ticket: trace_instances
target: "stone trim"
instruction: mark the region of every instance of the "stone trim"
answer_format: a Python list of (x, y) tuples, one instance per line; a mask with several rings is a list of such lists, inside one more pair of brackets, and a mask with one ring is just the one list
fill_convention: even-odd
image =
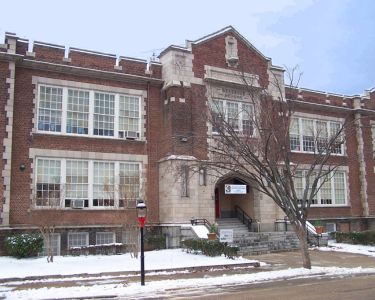
[(9, 76), (6, 80), (6, 82), (9, 86), (8, 91), (8, 97), (7, 102), (5, 108), (6, 113), (6, 117), (8, 121), (6, 125), (6, 136), (3, 141), (4, 150), (2, 158), (5, 162), (1, 175), (3, 179), (4, 191), (2, 196), (3, 200), (3, 205), (0, 217), (0, 226), (8, 226), (9, 224), (10, 199), (11, 181), (11, 171), (12, 141), (13, 122), (14, 100), (15, 78), (15, 62), (11, 61), (9, 63)]
[(358, 144), (357, 151), (359, 166), (359, 170), (360, 192), (360, 197), (363, 209), (363, 216), (369, 216), (368, 196), (367, 193), (367, 184), (366, 175), (367, 177), (366, 165), (364, 157), (364, 143), (362, 131), (362, 126), (361, 117), (362, 117), (360, 113), (355, 113), (354, 117), (356, 136)]

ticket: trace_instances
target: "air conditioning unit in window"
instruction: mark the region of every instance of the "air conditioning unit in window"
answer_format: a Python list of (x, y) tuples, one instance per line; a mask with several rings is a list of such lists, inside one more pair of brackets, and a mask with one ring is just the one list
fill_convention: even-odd
[(83, 199), (73, 199), (75, 200), (71, 200), (71, 207), (77, 209), (83, 209), (85, 204), (85, 200)]
[(139, 137), (139, 133), (135, 131), (125, 131), (124, 134), (125, 136), (124, 137), (128, 139), (137, 139)]

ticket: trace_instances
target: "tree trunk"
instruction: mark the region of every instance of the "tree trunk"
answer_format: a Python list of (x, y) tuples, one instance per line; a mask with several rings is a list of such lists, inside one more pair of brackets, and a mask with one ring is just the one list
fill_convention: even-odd
[(311, 269), (311, 260), (310, 255), (308, 250), (307, 233), (305, 229), (301, 226), (299, 226), (295, 225), (295, 231), (299, 240), (300, 244), (300, 249), (302, 257), (303, 267), (307, 269)]

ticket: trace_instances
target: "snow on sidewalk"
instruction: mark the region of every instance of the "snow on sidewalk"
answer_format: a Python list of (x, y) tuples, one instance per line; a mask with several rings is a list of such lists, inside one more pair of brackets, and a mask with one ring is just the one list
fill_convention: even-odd
[[(17, 277), (22, 278), (32, 276), (65, 275), (80, 274), (84, 273), (93, 274), (108, 272), (119, 272), (140, 271), (140, 260), (132, 258), (130, 254), (123, 254), (121, 255), (111, 255), (107, 256), (103, 255), (91, 256), (60, 256), (54, 257), (54, 263), (47, 263), (46, 257), (22, 259), (17, 259), (9, 257), (0, 257), (0, 278), (10, 278)], [(163, 250), (145, 252), (145, 270), (157, 270), (189, 267), (243, 264), (257, 262), (256, 260), (249, 260), (241, 257), (234, 259), (228, 259), (223, 256), (219, 257), (209, 257), (202, 255), (197, 255), (185, 252), (180, 249), (169, 249)]]

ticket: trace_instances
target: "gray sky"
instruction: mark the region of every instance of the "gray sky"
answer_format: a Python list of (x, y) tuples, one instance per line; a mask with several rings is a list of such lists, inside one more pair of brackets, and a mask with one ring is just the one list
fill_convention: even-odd
[(1, 2), (0, 37), (2, 41), (5, 31), (15, 32), (18, 36), (34, 40), (126, 56), (150, 59), (154, 51), (157, 55), (161, 50), (171, 44), (184, 45), (186, 39), (194, 40), (218, 30), (228, 25), (232, 25), (257, 48), (266, 56), (271, 57), (275, 65), (292, 67), (298, 65), (303, 74), (300, 86), (340, 94), (362, 94), (364, 90), (375, 87), (375, 1), (371, 0), (235, 0), (193, 0), (185, 1), (169, 0), (149, 1), (143, 0), (121, 1), (110, 0), (102, 1), (66, 0), (62, 1), (42, 0), (25, 1), (14, 0)]

